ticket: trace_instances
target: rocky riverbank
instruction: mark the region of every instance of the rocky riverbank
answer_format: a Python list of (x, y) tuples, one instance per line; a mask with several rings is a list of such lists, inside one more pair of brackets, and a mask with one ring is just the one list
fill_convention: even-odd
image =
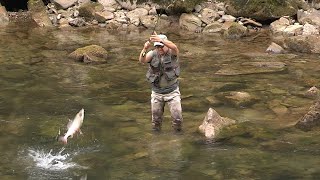
[(320, 53), (319, 43), (320, 11), (318, 10), (320, 3), (316, 0), (309, 2), (302, 0), (291, 0), (285, 3), (280, 4), (276, 4), (271, 8), (272, 2), (267, 3), (261, 10), (261, 3), (259, 0), (236, 3), (232, 1), (225, 0), (221, 2), (208, 0), (197, 3), (191, 3), (188, 1), (169, 1), (165, 4), (158, 4), (150, 1), (141, 3), (137, 1), (105, 0), (92, 1), (90, 0), (51, 0), (51, 2), (46, 4), (40, 0), (30, 0), (28, 3), (28, 12), (7, 12), (4, 6), (0, 6), (0, 25), (5, 26), (11, 21), (17, 21), (22, 20), (34, 22), (38, 26), (63, 28), (70, 27), (94, 26), (114, 30), (124, 30), (132, 31), (144, 29), (153, 29), (157, 25), (156, 29), (178, 28), (193, 33), (215, 34), (222, 35), (226, 38), (231, 39), (238, 39), (245, 36), (249, 36), (259, 31), (264, 28), (271, 29), (271, 33), (274, 41), (266, 51), (272, 53), (284, 53), (287, 51), (293, 51), (307, 53)]

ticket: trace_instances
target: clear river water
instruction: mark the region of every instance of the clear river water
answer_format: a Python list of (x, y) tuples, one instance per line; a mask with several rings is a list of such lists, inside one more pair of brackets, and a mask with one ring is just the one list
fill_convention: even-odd
[[(303, 95), (308, 89), (320, 83), (319, 55), (291, 53), (280, 55), (269, 55), (264, 52), (272, 41), (268, 33), (263, 32), (237, 40), (228, 40), (217, 35), (189, 34), (175, 30), (168, 30), (166, 34), (180, 49), (181, 76), (180, 83), (184, 121), (182, 134), (173, 132), (169, 112), (166, 108), (162, 131), (158, 133), (151, 132), (150, 95), (150, 87), (145, 78), (147, 65), (138, 63), (138, 57), (144, 43), (148, 38), (150, 31), (112, 32), (102, 28), (82, 28), (48, 29), (13, 24), (0, 28), (0, 179), (184, 179), (320, 179), (320, 133), (316, 130), (306, 132), (293, 128), (294, 124), (305, 114), (315, 100)], [(210, 107), (214, 108), (221, 116), (236, 120), (237, 124), (223, 132), (223, 136), (215, 140), (208, 140), (197, 131)], [(108, 62), (101, 64), (86, 64), (69, 59), (68, 54), (77, 49), (92, 44), (100, 45), (108, 51)], [(85, 116), (81, 135), (74, 136), (66, 146), (57, 142), (56, 137), (59, 131), (64, 132), (68, 119), (72, 119), (81, 108), (85, 108)], [(239, 104), (227, 97), (234, 92), (246, 92), (256, 99), (249, 104)], [(266, 71), (265, 62), (280, 62), (285, 64), (283, 68), (272, 71)]]

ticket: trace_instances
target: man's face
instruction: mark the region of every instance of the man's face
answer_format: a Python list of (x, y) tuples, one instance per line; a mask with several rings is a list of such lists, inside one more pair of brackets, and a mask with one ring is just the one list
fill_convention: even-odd
[(165, 47), (163, 46), (158, 45), (156, 46), (155, 46), (160, 55), (163, 55), (165, 52)]

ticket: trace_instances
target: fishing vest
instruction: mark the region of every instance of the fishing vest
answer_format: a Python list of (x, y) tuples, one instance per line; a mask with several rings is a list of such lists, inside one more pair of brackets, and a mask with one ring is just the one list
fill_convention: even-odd
[[(176, 89), (178, 86), (178, 82), (177, 78), (179, 77), (180, 73), (180, 68), (177, 56), (172, 54), (171, 50), (169, 48), (169, 51), (165, 54), (166, 55), (160, 56), (157, 51), (153, 51), (152, 59), (149, 63), (149, 68), (146, 75), (147, 79), (151, 84), (152, 86), (152, 90), (153, 90), (158, 93), (164, 94), (169, 93)], [(165, 84), (164, 86), (160, 84)]]

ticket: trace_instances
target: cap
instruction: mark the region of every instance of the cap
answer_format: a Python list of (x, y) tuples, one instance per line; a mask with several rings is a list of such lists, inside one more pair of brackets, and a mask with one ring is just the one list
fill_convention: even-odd
[[(166, 35), (162, 34), (159, 34), (158, 37), (159, 37), (163, 40), (167, 40), (168, 39)], [(164, 46), (164, 44), (160, 42), (154, 42), (154, 46)]]

